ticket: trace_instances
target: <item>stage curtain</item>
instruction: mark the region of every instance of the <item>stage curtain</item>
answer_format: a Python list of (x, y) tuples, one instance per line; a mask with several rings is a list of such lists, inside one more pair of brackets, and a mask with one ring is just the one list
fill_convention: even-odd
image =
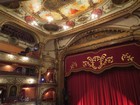
[(67, 78), (66, 83), (68, 99), (68, 105), (140, 105), (140, 70), (137, 69), (133, 67), (129, 67), (125, 68), (121, 67), (122, 68), (113, 68), (100, 74), (94, 74), (90, 72), (83, 72), (85, 71), (74, 73), (68, 77)]

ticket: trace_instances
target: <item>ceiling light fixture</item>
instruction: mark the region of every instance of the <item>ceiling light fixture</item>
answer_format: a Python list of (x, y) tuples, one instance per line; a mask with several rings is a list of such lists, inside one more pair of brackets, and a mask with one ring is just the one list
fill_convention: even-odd
[(39, 11), (41, 9), (41, 5), (39, 3), (35, 3), (31, 6), (33, 6), (33, 10), (35, 13)]
[(53, 21), (54, 20), (52, 16), (47, 16), (46, 18), (49, 23)]
[(7, 57), (10, 59), (14, 59), (15, 57), (15, 56), (11, 54), (7, 54)]
[(38, 26), (37, 22), (36, 21), (32, 21), (30, 24), (33, 26)]
[(34, 17), (30, 16), (25, 16), (25, 18), (24, 18), (27, 23), (33, 26), (38, 26), (38, 23), (36, 22)]
[(91, 19), (95, 20), (98, 19), (98, 15), (96, 14), (91, 14)]
[(63, 29), (66, 30), (70, 27), (66, 25), (63, 25)]
[(96, 9), (92, 11), (91, 15), (91, 19), (95, 20), (99, 18), (102, 14), (102, 10), (100, 9)]

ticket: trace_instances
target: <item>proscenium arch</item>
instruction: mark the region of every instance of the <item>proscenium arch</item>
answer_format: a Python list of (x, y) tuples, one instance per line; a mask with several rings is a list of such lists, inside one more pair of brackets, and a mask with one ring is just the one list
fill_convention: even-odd
[[(58, 79), (62, 82), (57, 83), (59, 84), (58, 89), (58, 91), (62, 91), (61, 89), (65, 88), (64, 87), (64, 61), (66, 56), (72, 54), (74, 54), (87, 51), (90, 50), (96, 50), (96, 49), (108, 46), (122, 43), (130, 41), (135, 40), (139, 42), (140, 42), (140, 31), (135, 34), (135, 31), (127, 29), (121, 29), (121, 31), (119, 27), (117, 28), (118, 27), (112, 28), (108, 28), (108, 27), (106, 28), (102, 28), (94, 30), (92, 35), (94, 35), (99, 32), (106, 31), (118, 31), (119, 33), (114, 35), (103, 37), (100, 39), (100, 38), (96, 40), (91, 40), (93, 41), (89, 42), (88, 41), (83, 44), (79, 44), (75, 45), (78, 47), (75, 47), (74, 43), (78, 43), (76, 42), (81, 39), (83, 37), (84, 37), (88, 36), (90, 32), (86, 32), (86, 31), (84, 32), (88, 34), (82, 35), (80, 38), (77, 34), (77, 38), (72, 41), (67, 48), (60, 52), (59, 53), (60, 57), (59, 55), (59, 68), (58, 77), (59, 75)], [(58, 94), (61, 99), (60, 99), (62, 103), (62, 101), (63, 97), (61, 93), (58, 93)]]

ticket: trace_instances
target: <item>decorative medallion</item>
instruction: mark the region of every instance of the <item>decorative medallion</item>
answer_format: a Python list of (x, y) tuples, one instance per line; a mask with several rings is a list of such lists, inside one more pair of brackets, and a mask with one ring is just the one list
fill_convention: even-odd
[(70, 27), (74, 27), (75, 26), (75, 22), (73, 21), (68, 21), (67, 20), (66, 25)]
[(24, 18), (27, 23), (29, 23), (35, 20), (35, 18), (31, 16), (25, 16), (25, 18)]
[(58, 31), (61, 27), (55, 24), (44, 24), (43, 27), (45, 29), (48, 31), (54, 31), (52, 32)]
[(107, 54), (103, 54), (100, 56), (99, 56), (89, 57), (91, 56), (87, 57), (87, 61), (83, 61), (83, 67), (89, 67), (96, 70), (97, 69), (99, 69), (104, 68), (102, 67), (109, 63), (113, 63), (113, 56), (109, 57), (107, 57)]
[(82, 15), (77, 18), (76, 21), (78, 23), (82, 23), (86, 22), (89, 18), (90, 17), (87, 13), (86, 15)]

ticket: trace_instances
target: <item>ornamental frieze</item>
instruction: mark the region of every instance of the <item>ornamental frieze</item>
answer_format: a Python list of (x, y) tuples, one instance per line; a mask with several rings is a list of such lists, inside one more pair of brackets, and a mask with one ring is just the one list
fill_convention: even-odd
[(9, 76), (5, 75), (0, 75), (0, 84), (36, 84), (37, 82), (37, 78), (35, 77), (28, 77), (22, 76), (18, 76), (12, 75), (14, 76), (10, 75)]

